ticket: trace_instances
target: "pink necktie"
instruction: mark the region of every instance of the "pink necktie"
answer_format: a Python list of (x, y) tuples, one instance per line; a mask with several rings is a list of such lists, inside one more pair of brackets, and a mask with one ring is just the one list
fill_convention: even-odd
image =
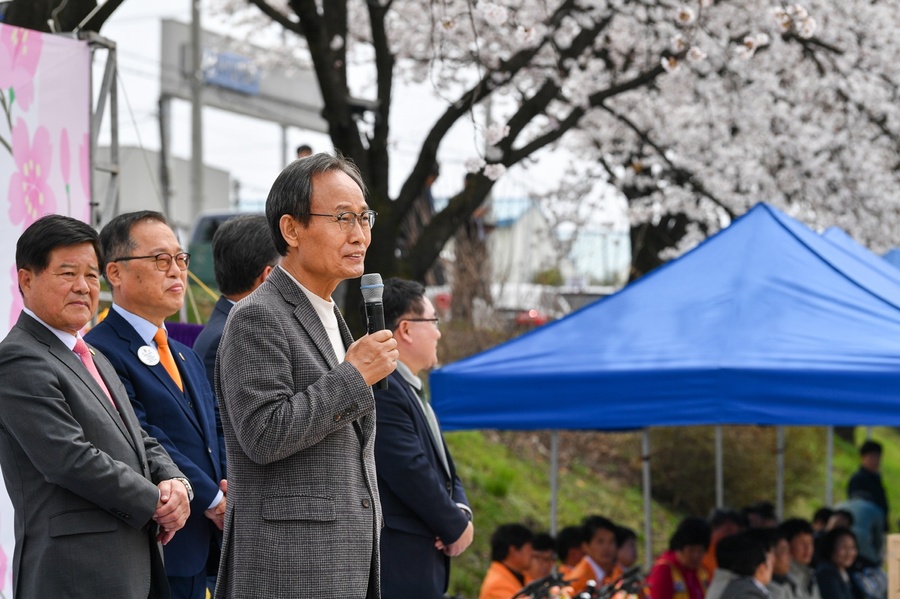
[(73, 351), (79, 356), (83, 364), (107, 396), (115, 409), (116, 405), (111, 395), (94, 363), (91, 352), (84, 341), (79, 337), (76, 341)]

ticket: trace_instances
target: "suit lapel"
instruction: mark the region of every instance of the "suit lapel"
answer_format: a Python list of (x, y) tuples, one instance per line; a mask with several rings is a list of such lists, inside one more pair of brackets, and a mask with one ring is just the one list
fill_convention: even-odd
[[(194, 416), (194, 422), (200, 432), (202, 437), (211, 443), (212, 441), (208, 439), (205, 431), (210, 430), (210, 423), (206, 421), (206, 411), (200, 407), (199, 401), (203, 400), (198, 391), (193, 385), (194, 377), (188, 373), (188, 366), (183, 356), (183, 351), (180, 345), (172, 340), (170, 343), (176, 363), (181, 374), (182, 380), (184, 387), (184, 396), (188, 402), (186, 408), (190, 415)], [(192, 410), (190, 406), (191, 402), (194, 406), (198, 406), (196, 410)]]
[[(327, 332), (316, 311), (305, 294), (284, 270), (281, 266), (272, 272), (267, 280), (271, 281), (289, 304), (294, 306), (293, 313), (300, 325), (304, 328), (330, 369), (336, 368), (339, 364)], [(339, 326), (344, 321), (339, 316)]]
[[(40, 323), (23, 312), (17, 324), (42, 343), (47, 346), (49, 353), (67, 367), (76, 378), (80, 380), (91, 393), (101, 409), (108, 414), (110, 418), (134, 447), (135, 442), (132, 436), (125, 426), (120, 415), (114, 408), (109, 399), (88, 371), (77, 355), (66, 347), (56, 336)], [(113, 393), (111, 381), (119, 382), (117, 378), (111, 378), (110, 373), (100, 371), (101, 376), (111, 393)], [(116, 396), (117, 405), (122, 400)], [(98, 361), (94, 361), (96, 366)], [(124, 401), (128, 401), (127, 396)]]
[[(433, 453), (434, 460), (445, 473), (449, 479), (453, 480), (448, 465), (440, 456), (440, 450), (436, 444), (443, 443), (443, 438), (435, 439), (430, 427), (428, 421), (422, 401), (412, 386), (408, 383), (398, 374), (391, 383), (401, 384), (407, 395), (408, 401), (414, 404), (414, 409), (417, 415), (419, 429), (425, 431), (425, 434), (430, 441), (430, 445)], [(446, 455), (446, 447), (444, 449)]]
[(127, 430), (127, 435), (136, 451), (143, 456), (144, 450), (140, 425), (130, 405), (130, 401), (126, 393), (117, 393), (112, 390), (122, 384), (115, 370), (104, 357), (98, 358), (95, 354), (95, 364), (110, 392), (114, 395), (119, 411), (114, 418), (117, 424)]
[[(304, 328), (330, 369), (338, 367), (339, 363), (326, 330), (314, 307), (301, 289), (282, 268), (278, 267), (268, 276), (267, 283), (271, 282), (279, 291), (287, 302), (294, 306), (293, 313), (300, 325)], [(369, 441), (375, 429), (374, 424), (374, 413), (353, 421), (353, 425), (361, 446), (364, 447)], [(340, 333), (345, 349), (353, 342), (352, 336), (339, 310), (335, 307), (335, 313)]]
[[(188, 395), (190, 388), (182, 358), (177, 351), (173, 350), (173, 356), (179, 371), (182, 375), (182, 380), (186, 390), (184, 394), (177, 386), (172, 378), (161, 363), (150, 366), (141, 362), (142, 366), (155, 376), (163, 387), (168, 391), (174, 401), (182, 410), (195, 427), (202, 433), (196, 415), (189, 405)], [(106, 319), (122, 340), (128, 344), (128, 350), (135, 359), (141, 347), (147, 345), (132, 326), (112, 309)]]
[[(366, 415), (354, 421), (354, 426), (361, 446), (365, 447), (375, 430), (374, 421), (374, 414)], [(339, 309), (335, 306), (334, 310), (337, 320), (339, 330), (345, 350), (353, 343), (353, 338)]]

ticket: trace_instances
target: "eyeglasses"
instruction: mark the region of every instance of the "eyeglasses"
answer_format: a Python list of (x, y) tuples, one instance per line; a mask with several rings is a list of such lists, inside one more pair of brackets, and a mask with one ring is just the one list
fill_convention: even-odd
[(405, 321), (412, 322), (429, 322), (433, 324), (437, 329), (439, 326), (439, 320), (436, 316), (435, 318), (402, 318), (399, 322)]
[(342, 212), (335, 215), (327, 214), (321, 214), (311, 213), (310, 216), (328, 217), (336, 220), (339, 224), (342, 231), (351, 231), (358, 221), (363, 229), (371, 229), (374, 225), (375, 219), (377, 212), (370, 210), (366, 210), (358, 214), (351, 211)]
[(165, 272), (169, 270), (174, 259), (176, 264), (181, 271), (187, 270), (190, 260), (190, 254), (186, 252), (182, 252), (175, 255), (168, 253), (161, 253), (156, 255), (124, 257), (109, 261), (112, 262), (119, 262), (142, 259), (151, 259), (155, 260), (158, 270)]

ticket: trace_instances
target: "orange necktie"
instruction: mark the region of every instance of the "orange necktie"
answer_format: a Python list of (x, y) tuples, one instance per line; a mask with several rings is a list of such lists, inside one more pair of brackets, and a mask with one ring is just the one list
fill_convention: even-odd
[(166, 332), (163, 328), (159, 328), (154, 336), (154, 340), (157, 344), (160, 358), (160, 361), (179, 389), (183, 392), (183, 382), (168, 344)]

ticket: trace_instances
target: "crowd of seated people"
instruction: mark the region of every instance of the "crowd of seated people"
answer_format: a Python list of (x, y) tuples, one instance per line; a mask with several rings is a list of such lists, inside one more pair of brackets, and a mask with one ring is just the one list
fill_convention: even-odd
[[(715, 509), (707, 519), (692, 517), (681, 520), (669, 540), (668, 550), (658, 556), (648, 571), (640, 599), (882, 599), (884, 591), (882, 561), (874, 563), (859, 550), (853, 515), (844, 508), (815, 513), (822, 523), (817, 530), (812, 520), (794, 517), (778, 522), (771, 504), (764, 502), (739, 510)], [(555, 539), (547, 533), (534, 533), (523, 524), (506, 524), (497, 529), (491, 539), (492, 562), (482, 585), (479, 599), (510, 599), (525, 586), (554, 574), (565, 584), (563, 596), (576, 597), (590, 586), (601, 587), (615, 582), (638, 563), (638, 534), (602, 515), (586, 516), (581, 525), (562, 528)]]

